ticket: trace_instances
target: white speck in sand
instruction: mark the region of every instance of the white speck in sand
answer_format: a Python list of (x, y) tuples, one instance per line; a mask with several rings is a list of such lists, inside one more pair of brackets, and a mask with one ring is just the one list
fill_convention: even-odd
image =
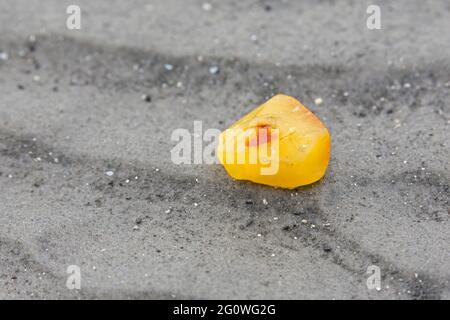
[(209, 69), (209, 73), (214, 75), (218, 74), (220, 70), (218, 66), (211, 66)]
[(257, 234), (257, 237), (261, 237), (262, 235), (261, 234)]
[(254, 42), (258, 40), (258, 39), (257, 35), (253, 34), (252, 34), (250, 38), (252, 42), (253, 40)]
[(38, 82), (41, 80), (40, 77), (41, 76), (35, 75), (33, 77), (33, 81)]
[(134, 231), (139, 230), (139, 226), (135, 225), (133, 228)]
[(0, 54), (0, 60), (4, 61), (8, 60), (9, 56), (8, 57), (8, 53), (1, 51)]
[(273, 220), (277, 221), (279, 218), (278, 217), (274, 217)]
[(204, 3), (202, 4), (202, 8), (204, 11), (208, 11), (207, 12), (212, 10), (212, 5), (209, 3)]
[(165, 64), (164, 67), (167, 71), (172, 71), (173, 69), (173, 65), (169, 64)]
[(114, 172), (112, 171), (108, 171), (107, 170), (106, 175), (110, 177), (114, 175)]
[(271, 257), (275, 257), (275, 254), (273, 253), (272, 252)]
[(314, 103), (318, 106), (322, 104), (323, 103), (323, 99), (321, 98), (316, 98), (314, 101)]
[(195, 203), (193, 204), (195, 208), (196, 207), (198, 206), (198, 203)]
[(8, 176), (9, 179), (13, 178), (13, 176), (14, 175), (10, 174)]
[(404, 86), (404, 88), (411, 88), (411, 84), (409, 83), (405, 83)]
[(263, 200), (263, 204), (267, 206), (268, 205), (268, 201), (264, 198)]
[(304, 219), (300, 221), (304, 224), (307, 224), (309, 222), (305, 219)]

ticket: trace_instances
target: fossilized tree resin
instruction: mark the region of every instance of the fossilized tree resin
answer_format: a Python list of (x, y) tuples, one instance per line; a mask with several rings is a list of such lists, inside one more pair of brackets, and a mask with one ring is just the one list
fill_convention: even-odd
[(320, 120), (309, 110), (293, 97), (280, 94), (275, 96), (243, 117), (229, 128), (221, 133), (218, 146), (216, 151), (220, 162), (231, 177), (240, 180), (247, 180), (266, 185), (291, 189), (316, 182), (324, 176), (330, 157), (330, 136), (328, 130)]

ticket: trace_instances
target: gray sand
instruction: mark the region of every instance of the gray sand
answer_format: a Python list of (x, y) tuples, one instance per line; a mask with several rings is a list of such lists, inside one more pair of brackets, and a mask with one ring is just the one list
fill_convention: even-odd
[[(449, 144), (450, 112), (450, 4), (446, 1), (378, 1), (382, 11), (382, 30), (367, 30), (365, 1), (212, 1), (212, 11), (202, 10), (202, 1), (78, 1), (82, 9), (82, 30), (67, 30), (65, 9), (72, 1), (2, 0), (0, 4), (0, 52), (9, 53), (0, 63), (0, 298), (24, 299), (125, 298), (360, 299), (450, 299)], [(318, 183), (291, 191), (231, 180), (220, 165), (175, 165), (170, 160), (171, 132), (178, 127), (193, 130), (193, 120), (202, 120), (204, 128), (224, 129), (269, 97), (280, 92), (297, 97), (323, 120), (332, 134), (332, 157), (326, 176)], [(79, 265), (82, 275), (82, 290), (66, 289), (67, 266)], [(372, 264), (381, 268), (381, 290), (368, 290), (366, 269)], [(221, 68), (218, 74), (209, 73), (211, 65)], [(151, 95), (151, 102), (142, 100), (142, 94)], [(323, 105), (314, 105), (314, 99), (323, 98)], [(163, 64), (172, 64), (173, 71), (167, 71)]]

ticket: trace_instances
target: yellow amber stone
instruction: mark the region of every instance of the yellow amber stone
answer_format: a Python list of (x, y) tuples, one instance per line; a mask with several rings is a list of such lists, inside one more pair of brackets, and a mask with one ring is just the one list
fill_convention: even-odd
[(316, 182), (324, 176), (330, 157), (330, 134), (322, 122), (308, 109), (293, 97), (280, 94), (273, 97), (263, 104), (246, 115), (226, 130), (221, 133), (216, 153), (220, 162), (231, 177), (240, 180), (247, 180), (266, 185), (291, 189)]

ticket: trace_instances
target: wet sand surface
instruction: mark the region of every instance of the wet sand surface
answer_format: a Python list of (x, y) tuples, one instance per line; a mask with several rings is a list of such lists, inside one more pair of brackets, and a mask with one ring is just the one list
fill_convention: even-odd
[[(0, 298), (25, 299), (149, 298), (242, 299), (450, 299), (450, 162), (450, 34), (450, 3), (436, 0), (428, 5), (420, 1), (381, 1), (382, 30), (367, 30), (365, 1), (319, 1), (299, 3), (295, 1), (211, 1), (211, 9), (206, 11), (201, 1), (79, 1), (82, 11), (82, 30), (68, 30), (65, 26), (67, 1), (0, 1), (0, 158)], [(170, 158), (172, 132), (179, 127), (193, 131), (193, 120), (201, 120), (204, 128), (224, 129), (271, 96), (280, 92), (297, 97), (325, 122), (332, 135), (332, 155), (327, 173), (320, 182), (293, 190), (283, 190), (232, 180), (220, 165), (174, 165)], [(68, 265), (80, 266), (82, 277), (82, 290), (69, 290), (66, 286)], [(373, 264), (381, 269), (381, 290), (368, 290), (366, 269)]]

